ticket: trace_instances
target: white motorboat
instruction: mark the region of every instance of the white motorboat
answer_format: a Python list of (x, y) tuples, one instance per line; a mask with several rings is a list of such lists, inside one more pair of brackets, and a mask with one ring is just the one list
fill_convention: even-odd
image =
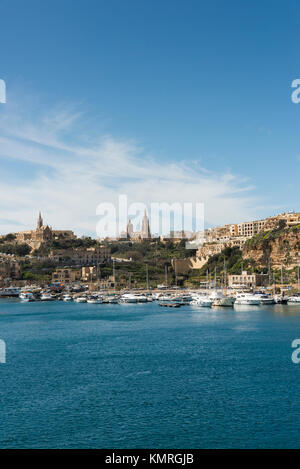
[(109, 304), (118, 304), (119, 300), (119, 297), (113, 296), (115, 297), (108, 297), (106, 298)]
[(19, 295), (19, 299), (24, 302), (30, 302), (35, 301), (35, 298), (32, 292), (30, 292), (22, 291)]
[(102, 298), (96, 296), (92, 296), (87, 299), (87, 303), (92, 304), (102, 304), (103, 302)]
[(210, 295), (209, 298), (212, 302), (212, 306), (232, 307), (234, 305), (235, 299), (236, 298), (225, 296), (222, 291), (218, 290), (214, 290)]
[(80, 297), (77, 297), (73, 300), (77, 303), (85, 303), (87, 302), (87, 298), (82, 296), (78, 296)]
[(300, 304), (300, 294), (296, 294), (288, 298), (288, 304)]
[(137, 303), (137, 300), (136, 295), (128, 293), (124, 293), (126, 294), (121, 295), (120, 300), (120, 302), (125, 303)]
[(255, 297), (260, 300), (259, 301), (261, 305), (271, 304), (275, 304), (275, 298), (267, 294), (263, 293), (257, 293), (253, 295)]
[(74, 298), (70, 295), (68, 294), (64, 294), (62, 300), (67, 302), (68, 301), (72, 301), (73, 299)]
[(284, 297), (283, 295), (275, 295), (274, 298), (275, 303), (278, 304), (287, 304), (288, 302), (288, 297)]
[(171, 295), (167, 294), (162, 294), (158, 295), (156, 299), (160, 301), (166, 302), (171, 301), (173, 301), (173, 299)]
[(56, 299), (52, 296), (51, 295), (51, 294), (47, 292), (45, 292), (41, 294), (40, 300), (43, 301), (53, 301)]
[(260, 298), (257, 297), (257, 296), (250, 293), (238, 293), (236, 296), (235, 306), (236, 305), (259, 305), (260, 303)]
[(147, 303), (148, 301), (148, 297), (145, 295), (141, 294), (137, 294), (135, 295), (137, 299), (138, 304), (139, 303)]
[(208, 296), (195, 295), (193, 300), (189, 303), (192, 305), (195, 305), (205, 307), (211, 307), (212, 305), (212, 300), (207, 297)]
[(190, 295), (185, 294), (181, 295), (176, 295), (172, 297), (171, 296), (171, 300), (175, 302), (186, 303), (191, 303), (189, 302), (193, 301), (193, 297)]

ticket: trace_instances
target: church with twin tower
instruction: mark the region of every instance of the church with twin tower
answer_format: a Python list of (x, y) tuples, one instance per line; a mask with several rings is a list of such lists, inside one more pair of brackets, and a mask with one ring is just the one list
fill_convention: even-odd
[(144, 214), (144, 215), (142, 219), (142, 224), (141, 231), (137, 232), (134, 232), (133, 227), (133, 225), (130, 219), (129, 220), (127, 224), (126, 232), (126, 236), (128, 239), (137, 240), (142, 240), (151, 239), (151, 235), (149, 219), (147, 216), (146, 210), (145, 209)]

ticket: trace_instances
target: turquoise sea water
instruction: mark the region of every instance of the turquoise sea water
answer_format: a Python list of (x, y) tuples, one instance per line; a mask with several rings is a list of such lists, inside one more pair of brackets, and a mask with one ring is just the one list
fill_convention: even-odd
[(7, 363), (0, 365), (0, 448), (268, 448), (295, 448), (300, 446), (299, 428), (300, 418), (300, 366), (291, 361), (291, 340), (300, 337), (300, 306), (241, 307), (234, 309), (208, 309), (188, 306), (177, 309), (160, 308), (157, 304), (135, 305), (97, 305), (56, 302), (22, 304), (17, 300), (0, 300), (0, 339), (5, 340), (7, 348)]

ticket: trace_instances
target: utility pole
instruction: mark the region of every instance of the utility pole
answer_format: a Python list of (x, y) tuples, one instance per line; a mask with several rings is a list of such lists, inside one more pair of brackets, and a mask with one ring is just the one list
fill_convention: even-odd
[(129, 291), (131, 288), (131, 280), (132, 274), (133, 273), (129, 272)]
[(99, 288), (99, 281), (101, 277), (101, 271), (99, 265), (99, 261), (97, 261), (96, 270), (96, 279), (98, 290)]
[(147, 290), (149, 290), (149, 275), (148, 264), (146, 264), (146, 276)]
[(113, 275), (114, 289), (116, 292), (116, 282), (115, 267), (115, 259), (113, 259)]

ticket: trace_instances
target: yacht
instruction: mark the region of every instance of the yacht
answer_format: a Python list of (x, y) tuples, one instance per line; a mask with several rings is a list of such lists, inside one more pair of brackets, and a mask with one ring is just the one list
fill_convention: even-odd
[(32, 292), (30, 292), (22, 291), (19, 295), (19, 299), (24, 302), (30, 302), (35, 301), (35, 298)]
[(164, 301), (164, 302), (168, 301), (172, 301), (172, 299), (171, 295), (167, 294), (159, 294), (156, 299), (160, 301)]
[(87, 302), (87, 298), (83, 296), (79, 296), (77, 297), (73, 300), (77, 303), (85, 303)]
[(212, 306), (216, 306), (231, 307), (234, 305), (235, 300), (236, 299), (232, 297), (228, 297), (223, 294), (222, 291), (218, 290), (214, 290), (210, 295), (209, 298), (212, 302)]
[(119, 300), (119, 297), (117, 296), (108, 296), (106, 299), (109, 304), (118, 304)]
[(300, 293), (296, 294), (288, 298), (288, 304), (300, 304), (300, 294), (298, 294)]
[(137, 298), (137, 302), (140, 303), (147, 303), (148, 301), (148, 297), (146, 295), (142, 294), (138, 294), (136, 296)]
[(125, 303), (145, 303), (148, 301), (146, 296), (141, 294), (128, 293), (124, 293), (120, 298), (120, 302)]
[(93, 295), (94, 296), (90, 296), (87, 300), (87, 303), (92, 304), (102, 304), (103, 302), (102, 298), (101, 298), (97, 296)]
[(283, 295), (275, 295), (274, 298), (275, 303), (278, 304), (287, 304), (288, 302), (288, 297), (284, 297)]
[(190, 303), (193, 299), (192, 295), (184, 294), (182, 295), (176, 295), (170, 299), (175, 302), (186, 303), (184, 304)]
[(235, 306), (236, 305), (259, 305), (260, 303), (260, 298), (257, 297), (257, 296), (250, 293), (238, 293), (236, 296)]
[(275, 304), (275, 298), (267, 294), (262, 293), (261, 293), (254, 294), (254, 296), (259, 299), (261, 305), (270, 304)]
[(211, 307), (212, 305), (212, 300), (210, 299), (206, 296), (196, 295), (198, 296), (194, 296), (194, 298), (190, 303), (191, 305), (195, 305), (205, 307)]
[(40, 300), (43, 301), (54, 301), (55, 298), (52, 296), (51, 295), (49, 292), (43, 292), (41, 295)]
[(120, 302), (125, 303), (137, 303), (137, 299), (135, 295), (134, 294), (126, 293), (120, 296)]
[(73, 297), (69, 294), (64, 294), (62, 300), (67, 302), (68, 301), (72, 301), (73, 299)]

